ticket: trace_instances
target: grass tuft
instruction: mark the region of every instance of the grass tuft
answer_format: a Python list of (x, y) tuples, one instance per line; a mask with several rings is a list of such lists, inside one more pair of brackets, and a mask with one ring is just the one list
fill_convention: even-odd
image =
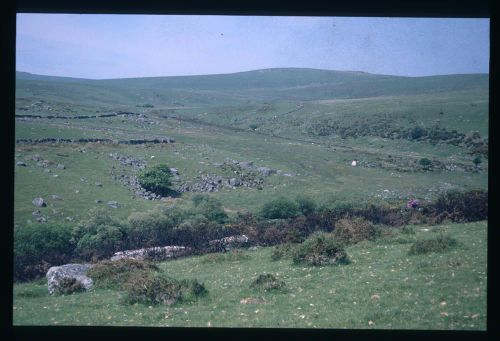
[(429, 239), (419, 240), (413, 243), (408, 254), (413, 255), (425, 254), (433, 252), (444, 252), (457, 245), (458, 244), (456, 239), (442, 234), (440, 234), (433, 238)]

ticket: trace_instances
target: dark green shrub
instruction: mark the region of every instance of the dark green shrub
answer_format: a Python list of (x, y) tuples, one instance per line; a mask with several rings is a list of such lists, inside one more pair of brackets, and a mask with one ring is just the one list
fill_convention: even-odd
[(170, 188), (172, 184), (171, 182), (172, 174), (169, 167), (163, 164), (153, 166), (143, 171), (138, 174), (138, 179), (141, 186), (147, 190), (159, 195), (163, 196), (167, 196), (171, 192)]
[(298, 206), (299, 213), (305, 216), (311, 215), (311, 214), (315, 213), (315, 212), (317, 208), (316, 203), (310, 198), (305, 196), (301, 196), (296, 198), (296, 202)]
[(320, 232), (314, 234), (296, 248), (293, 254), (293, 262), (297, 264), (304, 264), (316, 266), (331, 264), (343, 264), (348, 263), (348, 258), (346, 253), (342, 244), (338, 241), (330, 234)]
[(410, 138), (414, 140), (419, 139), (426, 135), (427, 133), (426, 129), (421, 127), (417, 127), (419, 126), (415, 127), (410, 131)]
[(30, 280), (44, 276), (50, 267), (65, 264), (73, 257), (74, 246), (71, 242), (71, 226), (63, 224), (47, 224), (28, 225), (20, 227), (14, 229), (14, 245), (13, 249), (14, 265), (14, 280)]
[(274, 275), (270, 274), (260, 274), (251, 284), (249, 288), (264, 291), (286, 291), (286, 284), (283, 280), (278, 280)]
[(79, 281), (74, 278), (64, 277), (66, 278), (62, 278), (59, 282), (59, 285), (54, 292), (57, 295), (67, 295), (80, 292), (84, 292), (86, 290), (83, 284)]
[(180, 281), (162, 276), (153, 274), (145, 275), (135, 275), (128, 280), (124, 287), (127, 293), (125, 300), (131, 304), (137, 303), (148, 304), (165, 304), (170, 305), (179, 302), (183, 302), (193, 300), (206, 295), (208, 292), (204, 285), (195, 280), (184, 280)]
[(147, 276), (150, 272), (159, 270), (158, 266), (153, 263), (148, 261), (129, 259), (124, 259), (120, 260), (114, 261), (107, 260), (97, 263), (87, 272), (87, 276), (93, 279), (96, 287), (105, 288), (111, 288), (115, 287), (119, 288), (131, 278), (132, 276), (141, 275)]
[(350, 219), (341, 219), (335, 223), (335, 228), (333, 232), (333, 236), (338, 240), (346, 244), (352, 244), (357, 243), (364, 240), (371, 240), (375, 238), (377, 231), (372, 223), (362, 218), (354, 218)]
[(259, 126), (258, 124), (253, 123), (249, 125), (249, 128), (252, 130), (256, 130)]
[(442, 234), (439, 235), (431, 239), (419, 240), (413, 243), (408, 254), (413, 255), (424, 254), (432, 252), (444, 252), (453, 247), (457, 245), (457, 241), (453, 238)]
[(158, 206), (153, 209), (145, 212), (133, 212), (128, 218), (129, 227), (127, 233), (127, 248), (139, 248), (172, 244), (177, 233), (173, 230), (186, 219), (190, 215), (186, 211), (174, 206), (163, 207)]
[(473, 160), (474, 165), (477, 167), (482, 163), (482, 158), (480, 156), (476, 156)]
[(214, 221), (220, 223), (224, 223), (227, 217), (227, 215), (224, 210), (221, 202), (216, 199), (206, 195), (202, 195), (198, 194), (198, 195), (193, 196), (192, 200), (196, 208), (196, 211), (206, 217), (210, 221)]
[(429, 167), (432, 163), (432, 161), (427, 158), (422, 158), (419, 160), (419, 164), (424, 167)]
[(263, 218), (272, 219), (284, 219), (296, 217), (300, 214), (299, 205), (295, 202), (291, 200), (284, 197), (279, 197), (265, 204), (264, 205), (261, 210), (260, 213)]
[(107, 258), (123, 248), (125, 244), (127, 236), (127, 226), (123, 223), (115, 218), (108, 215), (104, 210), (95, 208), (89, 211), (87, 219), (81, 221), (72, 231), (72, 240), (76, 245), (76, 250), (77, 255), (85, 259), (100, 258)]
[(219, 239), (225, 236), (225, 231), (221, 225), (213, 221), (209, 221), (204, 215), (196, 215), (185, 220), (176, 227), (173, 231), (173, 235), (170, 241), (177, 245), (189, 246), (200, 249), (207, 247), (210, 240)]
[(321, 206), (320, 211), (325, 215), (327, 215), (336, 220), (341, 218), (345, 216), (353, 216), (364, 206), (362, 203), (348, 200), (342, 201), (335, 199), (328, 201)]

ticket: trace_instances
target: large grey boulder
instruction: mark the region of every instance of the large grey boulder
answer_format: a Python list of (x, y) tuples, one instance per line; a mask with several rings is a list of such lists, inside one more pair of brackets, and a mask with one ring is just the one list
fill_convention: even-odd
[(166, 246), (164, 247), (156, 247), (146, 248), (134, 250), (128, 250), (117, 252), (111, 257), (111, 261), (125, 259), (146, 260), (146, 259), (159, 261), (176, 258), (183, 256), (189, 255), (191, 253), (192, 249), (188, 247), (180, 246)]
[(91, 264), (66, 264), (66, 265), (51, 267), (47, 272), (46, 276), (48, 283), (48, 288), (49, 294), (53, 294), (59, 287), (61, 282), (64, 278), (73, 279), (80, 282), (84, 287), (87, 291), (91, 288), (93, 284), (92, 279), (86, 276), (87, 271), (94, 265)]
[(43, 198), (39, 197), (38, 198), (34, 198), (32, 202), (35, 206), (40, 207), (45, 207), (47, 206)]

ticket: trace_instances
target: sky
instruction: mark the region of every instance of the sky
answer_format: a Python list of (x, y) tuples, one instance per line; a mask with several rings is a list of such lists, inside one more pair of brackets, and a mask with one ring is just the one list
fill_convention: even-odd
[(229, 73), (279, 67), (294, 67), (350, 71), (361, 71), (378, 74), (409, 76), (421, 76), (489, 72), (489, 19), (381, 18), (318, 17), (213, 16), (54, 14), (18, 14), (16, 37), (16, 70), (38, 74), (97, 79), (214, 74)]

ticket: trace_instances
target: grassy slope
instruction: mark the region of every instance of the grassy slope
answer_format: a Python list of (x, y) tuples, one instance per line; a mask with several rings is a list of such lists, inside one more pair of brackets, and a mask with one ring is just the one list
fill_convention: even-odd
[(83, 80), (79, 83), (73, 79), (54, 77), (28, 77), (18, 72), (16, 86), (17, 98), (37, 98), (65, 102), (70, 102), (88, 105), (92, 104), (111, 105), (119, 103), (124, 106), (147, 102), (157, 105), (173, 104), (190, 105), (196, 104), (211, 105), (220, 105), (220, 103), (246, 103), (249, 99), (276, 100), (310, 100), (340, 98), (357, 98), (390, 95), (418, 94), (481, 88), (488, 88), (488, 76), (483, 74), (459, 75), (424, 77), (402, 77), (378, 75), (356, 72), (348, 72), (289, 68), (291, 69), (271, 69), (220, 75), (140, 78), (105, 80)]
[[(292, 265), (290, 260), (270, 261), (271, 247), (245, 252), (252, 257), (248, 260), (208, 264), (199, 256), (163, 263), (161, 269), (176, 278), (196, 278), (204, 282), (210, 294), (199, 301), (171, 307), (161, 306), (149, 307), (142, 305), (127, 306), (120, 303), (121, 292), (101, 290), (61, 297), (48, 297), (45, 282), (14, 285), (14, 325), (114, 325), (246, 327), (285, 327), (415, 329), (459, 329), (484, 330), (486, 326), (486, 222), (434, 226), (427, 232), (416, 226), (416, 237), (397, 235), (392, 238), (358, 244), (347, 249), (353, 263), (344, 266), (312, 268)], [(407, 256), (412, 240), (432, 237), (439, 231), (444, 231), (457, 239), (461, 246), (442, 254)], [(273, 273), (288, 284), (289, 293), (253, 293), (249, 288), (251, 281), (260, 273)], [(269, 303), (256, 305), (243, 305), (238, 302), (245, 297), (262, 297)], [(374, 294), (379, 294), (380, 300), (371, 299)], [(367, 325), (370, 320), (374, 326)]]

